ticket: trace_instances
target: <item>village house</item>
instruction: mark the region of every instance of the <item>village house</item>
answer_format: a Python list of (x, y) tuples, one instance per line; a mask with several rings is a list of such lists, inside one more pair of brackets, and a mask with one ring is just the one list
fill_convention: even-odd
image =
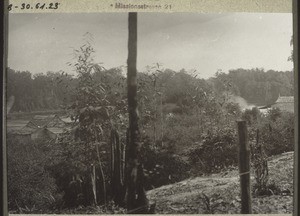
[(276, 101), (272, 106), (272, 107), (276, 107), (280, 109), (281, 110), (282, 110), (290, 112), (294, 112), (294, 96), (281, 96), (279, 95), (278, 99)]
[(51, 128), (65, 128), (67, 125), (67, 123), (62, 120), (59, 116), (55, 115), (35, 115), (27, 124), (26, 126), (36, 128), (40, 128), (44, 127)]
[(13, 133), (15, 138), (17, 138), (21, 140), (26, 141), (42, 139), (48, 140), (57, 138), (57, 134), (56, 134), (52, 132), (46, 128), (31, 128), (26, 126), (21, 129)]
[(280, 96), (279, 94), (279, 96), (275, 103), (273, 104), (268, 105), (260, 107), (259, 108), (262, 113), (267, 114), (270, 109), (273, 108), (279, 108), (281, 110), (290, 112), (294, 113), (294, 96)]
[(18, 130), (13, 131), (9, 132), (15, 136), (15, 137), (24, 141), (27, 140), (27, 141), (31, 140), (44, 139), (48, 140), (51, 139), (56, 139), (59, 135), (63, 133), (64, 131), (68, 126), (68, 124), (62, 120), (61, 120), (59, 116), (55, 115), (47, 115), (49, 116), (41, 115), (35, 115), (25, 126)]

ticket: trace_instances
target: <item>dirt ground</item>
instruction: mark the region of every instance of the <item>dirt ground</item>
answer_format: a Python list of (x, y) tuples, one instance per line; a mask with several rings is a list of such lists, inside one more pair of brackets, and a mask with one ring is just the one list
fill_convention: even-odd
[[(237, 168), (232, 169), (232, 170), (204, 177), (197, 177), (192, 179), (188, 179), (181, 182), (170, 185), (168, 185), (148, 191), (148, 197), (151, 203), (156, 203), (156, 213), (165, 214), (217, 214), (240, 213), (240, 189), (238, 172)], [(268, 162), (270, 182), (269, 183), (277, 186), (281, 190), (280, 194), (265, 196), (259, 196), (253, 195), (252, 200), (252, 213), (275, 213), (288, 214), (292, 213), (293, 209), (293, 152), (288, 152), (275, 157), (269, 158)], [(253, 185), (255, 181), (252, 173), (251, 178), (251, 184)]]

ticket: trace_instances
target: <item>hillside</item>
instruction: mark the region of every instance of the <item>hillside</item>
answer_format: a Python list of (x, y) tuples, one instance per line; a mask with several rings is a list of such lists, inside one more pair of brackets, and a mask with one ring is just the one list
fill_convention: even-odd
[[(233, 213), (240, 213), (239, 184), (238, 172), (237, 168), (232, 170), (204, 177), (198, 177), (189, 179), (170, 185), (163, 186), (147, 192), (150, 202), (156, 202), (156, 213), (163, 214), (176, 214), (180, 213), (189, 214)], [(293, 209), (293, 198), (292, 194), (293, 188), (293, 152), (289, 152), (273, 157), (269, 159), (269, 172), (270, 178), (269, 182), (274, 184), (280, 188), (281, 192), (280, 194), (268, 196), (253, 196), (252, 201), (252, 205), (253, 213), (292, 213)], [(252, 184), (256, 181), (251, 176)]]

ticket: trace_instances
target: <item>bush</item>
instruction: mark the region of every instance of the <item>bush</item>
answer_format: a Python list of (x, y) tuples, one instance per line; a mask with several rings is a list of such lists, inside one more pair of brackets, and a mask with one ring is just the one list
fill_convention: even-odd
[(152, 189), (160, 186), (177, 182), (183, 180), (188, 177), (188, 171), (190, 170), (190, 166), (187, 161), (186, 161), (179, 156), (174, 154), (170, 154), (167, 150), (153, 148), (148, 138), (144, 138), (144, 141), (142, 151), (142, 160), (144, 167), (144, 171), (146, 179), (145, 186), (146, 190)]
[[(277, 155), (286, 152), (294, 150), (294, 118), (295, 118), (294, 114), (276, 109), (271, 109), (267, 115), (261, 121), (257, 126), (250, 128), (250, 133), (255, 136), (255, 131), (257, 128), (260, 129), (261, 134), (260, 141), (262, 144), (265, 151), (268, 156)], [(254, 139), (254, 136), (250, 138)]]
[[(256, 181), (254, 186), (256, 195), (257, 194), (263, 194), (268, 193), (269, 170), (268, 167), (268, 159), (263, 148), (262, 147), (261, 142), (260, 144), (258, 139), (255, 145), (253, 142), (251, 146), (250, 144), (251, 152), (251, 160), (252, 166), (254, 170), (255, 178)], [(257, 131), (257, 138), (259, 134), (259, 131)]]
[(209, 173), (221, 171), (222, 169), (232, 165), (237, 165), (237, 150), (236, 137), (234, 129), (230, 128), (225, 128), (225, 129), (217, 131), (212, 134), (206, 135), (202, 141), (198, 146), (191, 148), (188, 154), (190, 161), (194, 168), (194, 172), (203, 174), (205, 173)]
[(42, 140), (34, 142), (21, 142), (12, 137), (8, 137), (7, 141), (8, 155), (8, 199), (9, 211), (24, 213), (30, 213), (43, 212), (49, 209), (59, 199), (60, 195), (57, 191), (55, 180), (50, 175), (45, 168), (48, 158), (52, 156), (47, 154), (47, 152), (43, 151), (43, 148), (47, 148), (46, 144), (52, 144)]
[(260, 132), (259, 143), (261, 144), (265, 151), (268, 156), (277, 155), (286, 152), (294, 150), (294, 114), (289, 112), (283, 111), (277, 108), (270, 109), (266, 115), (262, 115), (257, 109), (247, 110), (242, 115), (243, 119), (248, 122), (248, 128), (249, 140), (256, 142), (256, 134), (257, 128)]
[[(73, 208), (81, 205), (86, 206), (94, 204), (94, 197), (91, 176), (93, 166), (95, 167), (97, 204), (102, 204), (105, 199), (102, 186), (103, 182), (101, 176), (101, 171), (97, 162), (97, 152), (94, 147), (94, 146), (89, 143), (79, 141), (75, 141), (71, 133), (66, 132), (57, 143), (53, 144), (52, 149), (56, 153), (53, 153), (53, 160), (49, 161), (46, 167), (49, 172), (54, 178), (59, 191), (63, 194), (61, 205), (57, 206), (60, 208)], [(107, 183), (109, 179), (109, 163), (110, 157), (107, 144), (104, 142), (99, 147), (99, 151), (104, 172), (105, 183)], [(106, 191), (109, 189), (109, 184), (106, 184)]]
[(255, 197), (263, 196), (280, 195), (281, 195), (281, 191), (280, 187), (273, 182), (270, 183), (265, 186), (267, 187), (261, 188), (261, 186), (259, 184), (255, 183), (252, 187), (252, 193), (253, 193)]

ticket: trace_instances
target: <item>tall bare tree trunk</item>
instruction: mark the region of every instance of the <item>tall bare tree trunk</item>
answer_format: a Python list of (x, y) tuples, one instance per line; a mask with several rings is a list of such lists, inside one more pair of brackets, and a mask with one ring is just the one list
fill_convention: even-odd
[(127, 168), (126, 173), (127, 195), (127, 209), (128, 213), (148, 213), (148, 203), (143, 185), (144, 180), (142, 164), (141, 165), (140, 154), (141, 144), (139, 138), (140, 134), (138, 125), (137, 94), (137, 71), (136, 67), (137, 55), (137, 13), (129, 13), (128, 26), (129, 31), (128, 48), (128, 58), (127, 62), (128, 66), (127, 78), (128, 92), (128, 100), (129, 122), (129, 131), (128, 135), (129, 140), (127, 148), (127, 158), (126, 162)]

